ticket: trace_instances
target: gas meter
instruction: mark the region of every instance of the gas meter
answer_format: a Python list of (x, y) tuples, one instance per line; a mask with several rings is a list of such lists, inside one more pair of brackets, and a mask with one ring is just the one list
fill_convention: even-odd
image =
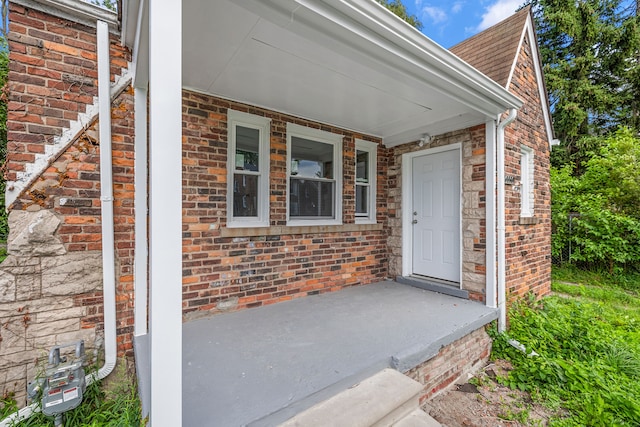
[[(27, 386), (27, 393), (30, 399), (36, 399), (41, 391), (41, 410), (45, 415), (55, 417), (55, 425), (62, 425), (62, 414), (77, 407), (81, 403), (86, 386), (84, 368), (85, 357), (84, 340), (77, 342), (53, 347), (49, 353), (47, 366), (43, 378), (38, 378)], [(61, 356), (61, 349), (75, 346), (74, 357), (68, 356)]]

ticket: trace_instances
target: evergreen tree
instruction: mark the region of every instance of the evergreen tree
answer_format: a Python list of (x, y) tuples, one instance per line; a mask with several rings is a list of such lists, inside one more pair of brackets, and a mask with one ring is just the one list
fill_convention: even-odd
[(637, 13), (638, 0), (532, 0), (542, 58), (552, 110), (555, 130), (565, 149), (554, 153), (554, 164), (559, 165), (571, 160), (576, 163), (578, 174), (582, 169), (582, 164), (588, 160), (589, 153), (597, 149), (598, 138), (584, 138), (590, 136), (607, 135), (622, 125), (630, 127), (636, 131), (640, 130), (638, 116), (640, 92), (640, 71), (638, 61), (640, 38)]

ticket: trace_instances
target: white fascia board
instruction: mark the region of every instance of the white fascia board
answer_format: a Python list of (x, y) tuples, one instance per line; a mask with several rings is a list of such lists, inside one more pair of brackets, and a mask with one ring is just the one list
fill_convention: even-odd
[(23, 6), (41, 11), (49, 14), (94, 28), (96, 27), (97, 20), (107, 22), (110, 33), (119, 34), (119, 25), (117, 13), (84, 1), (76, 0), (12, 0), (12, 2)]
[(546, 86), (544, 79), (537, 41), (531, 14), (530, 13), (522, 32), (514, 60), (509, 75), (505, 88), (509, 89), (518, 62), (518, 58), (524, 43), (525, 38), (528, 34), (531, 49), (531, 53), (541, 104), (547, 137), (550, 147), (559, 143), (554, 137), (554, 134)]
[(147, 88), (149, 80), (149, 25), (148, 0), (140, 0), (138, 6), (136, 30), (134, 37), (134, 42), (132, 50), (132, 67), (134, 71), (133, 86), (139, 88)]
[(122, 18), (121, 25), (121, 44), (132, 49), (137, 29), (138, 20), (139, 2), (143, 0), (122, 0), (122, 7), (121, 14)]
[[(383, 54), (385, 62), (412, 75), (426, 84), (438, 88), (443, 92), (453, 96), (470, 107), (484, 114), (492, 115), (510, 108), (521, 108), (522, 101), (495, 82), (447, 50), (440, 46), (375, 2), (368, 0), (342, 0), (331, 5), (317, 0), (298, 0), (293, 9), (287, 12), (288, 25), (293, 26), (297, 18), (304, 20), (304, 10), (313, 13), (307, 20), (307, 24), (322, 25), (323, 19), (346, 30), (347, 36), (343, 36), (341, 42), (352, 45), (359, 50), (363, 48), (362, 43), (375, 45), (377, 55)], [(441, 80), (439, 84), (435, 84), (434, 80), (431, 76)], [(277, 10), (282, 11), (287, 8), (281, 5)], [(288, 3), (288, 0), (280, 0), (280, 3)]]

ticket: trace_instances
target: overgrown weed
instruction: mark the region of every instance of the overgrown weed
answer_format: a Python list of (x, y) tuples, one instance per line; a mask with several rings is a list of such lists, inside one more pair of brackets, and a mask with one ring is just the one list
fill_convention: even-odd
[[(565, 408), (569, 415), (551, 422), (551, 426), (639, 426), (640, 422), (640, 306), (639, 287), (629, 285), (633, 280), (626, 281), (623, 286), (611, 283), (611, 278), (603, 276), (593, 282), (583, 281), (581, 286), (554, 283), (553, 290), (572, 296), (553, 295), (539, 301), (525, 300), (515, 304), (510, 311), (510, 329), (507, 336), (494, 333), (493, 357), (510, 360), (514, 368), (503, 381), (512, 388), (530, 392), (533, 398), (552, 408)], [(510, 337), (525, 345), (527, 354), (534, 350), (539, 356), (530, 357), (508, 344)], [(576, 276), (561, 276), (560, 280), (576, 282)], [(593, 276), (580, 275), (579, 279)]]

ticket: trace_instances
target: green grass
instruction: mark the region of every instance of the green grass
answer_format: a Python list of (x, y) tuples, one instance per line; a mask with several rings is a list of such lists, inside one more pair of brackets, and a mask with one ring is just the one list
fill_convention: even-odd
[(569, 282), (577, 284), (585, 284), (610, 288), (617, 288), (640, 292), (640, 273), (636, 272), (630, 272), (622, 275), (610, 274), (605, 271), (599, 271), (583, 270), (571, 264), (566, 264), (560, 267), (555, 266), (552, 270), (552, 280), (555, 282)]
[[(508, 386), (531, 392), (535, 399), (552, 408), (564, 408), (567, 412), (567, 416), (553, 420), (551, 426), (640, 426), (640, 298), (633, 277), (620, 280), (610, 277), (593, 277), (582, 273), (572, 276), (554, 271), (554, 279), (564, 282), (554, 281), (552, 288), (556, 294), (545, 298), (541, 302), (523, 301), (511, 308), (509, 336), (495, 336), (493, 357), (509, 359), (515, 367), (504, 381)], [(507, 343), (507, 338), (514, 338), (527, 347), (527, 352), (534, 351), (540, 356), (529, 357)], [(579, 281), (580, 285), (564, 283)]]
[[(122, 368), (113, 373), (114, 378), (109, 378), (109, 383), (105, 385), (101, 381), (97, 381), (87, 386), (82, 403), (75, 409), (66, 413), (64, 417), (64, 427), (137, 427), (146, 425), (146, 420), (141, 419), (141, 409), (140, 402), (137, 396), (135, 382), (130, 379)], [(38, 412), (29, 418), (15, 425), (15, 427), (43, 427), (54, 426), (53, 418)], [(16, 410), (15, 403), (11, 396), (7, 395), (0, 402), (0, 420), (11, 414)]]

